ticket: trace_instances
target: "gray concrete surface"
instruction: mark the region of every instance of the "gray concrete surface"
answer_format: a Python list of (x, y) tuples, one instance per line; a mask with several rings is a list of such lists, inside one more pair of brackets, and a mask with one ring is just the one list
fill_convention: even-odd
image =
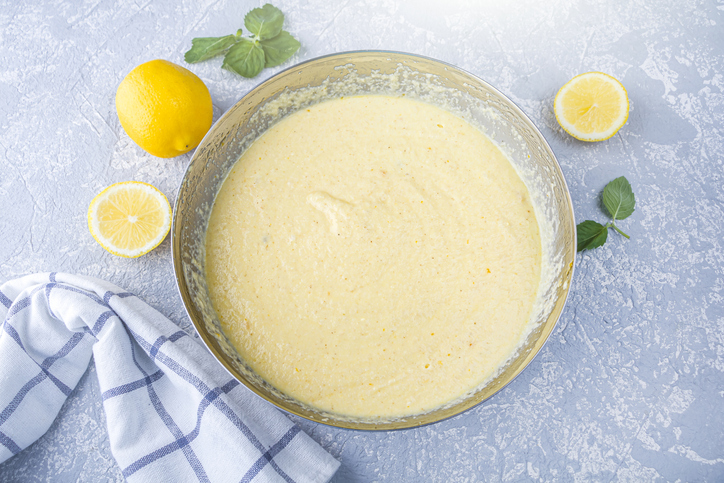
[[(624, 174), (631, 182), (638, 201), (636, 212), (620, 226), (632, 236), (630, 242), (613, 233), (604, 247), (580, 256), (568, 306), (544, 350), (516, 381), (487, 403), (456, 418), (416, 430), (375, 433), (342, 431), (300, 420), (304, 429), (343, 463), (333, 482), (616, 481), (724, 481), (724, 14), (724, 2), (679, 0), (422, 1), (368, 0), (338, 2), (274, 0), (287, 16), (286, 26), (303, 44), (292, 63), (333, 52), (361, 49), (390, 49), (422, 54), (455, 64), (489, 81), (516, 102), (541, 129), (557, 154), (568, 182), (579, 221), (604, 218), (597, 199), (606, 182)], [(180, 63), (193, 37), (230, 34), (243, 25), (243, 16), (255, 2), (224, 0), (134, 2), (127, 0), (0, 2), (0, 282), (36, 271), (65, 271), (102, 277), (138, 294), (184, 328), (189, 324), (174, 284), (168, 240), (150, 254), (134, 261), (115, 257), (98, 247), (86, 228), (86, 209), (93, 196), (110, 183), (134, 179), (153, 183), (172, 201), (190, 155), (165, 160), (149, 156), (128, 139), (117, 118), (113, 99), (120, 80), (136, 65), (158, 57)], [(0, 481), (114, 481), (122, 478), (109, 449), (99, 388), (92, 365), (46, 435), (0, 467)], [(558, 88), (574, 75), (591, 70), (607, 71), (623, 82), (631, 99), (629, 123), (611, 140), (590, 145), (570, 138), (557, 126), (551, 105)], [(208, 84), (218, 116), (258, 82), (290, 64), (263, 72), (256, 80), (246, 80), (220, 69), (220, 59), (189, 67)]]

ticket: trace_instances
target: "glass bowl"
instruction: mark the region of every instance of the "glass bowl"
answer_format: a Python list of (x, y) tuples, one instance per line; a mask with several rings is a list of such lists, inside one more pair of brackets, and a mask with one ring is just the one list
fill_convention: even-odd
[[(286, 69), (260, 84), (244, 96), (215, 123), (197, 148), (180, 185), (173, 215), (172, 236), (173, 265), (180, 294), (191, 321), (212, 354), (234, 377), (259, 396), (291, 414), (336, 427), (363, 430), (394, 430), (434, 423), (461, 413), (491, 397), (514, 379), (538, 353), (554, 328), (564, 307), (573, 274), (576, 245), (575, 221), (569, 191), (554, 154), (543, 136), (526, 115), (510, 100), (486, 82), (454, 66), (432, 59), (404, 53), (380, 51), (362, 51), (335, 54), (313, 59)], [(494, 378), (459, 400), (426, 413), (395, 419), (353, 419), (337, 414), (323, 412), (289, 398), (255, 374), (239, 356), (224, 334), (210, 300), (204, 274), (204, 252), (205, 232), (215, 196), (230, 169), (245, 149), (272, 124), (285, 115), (326, 99), (356, 94), (380, 94), (407, 95), (448, 108), (476, 124), (508, 154), (519, 173), (525, 173), (524, 182), (539, 185), (545, 225), (551, 232), (550, 254), (555, 260), (551, 278), (546, 289), (549, 302), (518, 352), (501, 369)]]

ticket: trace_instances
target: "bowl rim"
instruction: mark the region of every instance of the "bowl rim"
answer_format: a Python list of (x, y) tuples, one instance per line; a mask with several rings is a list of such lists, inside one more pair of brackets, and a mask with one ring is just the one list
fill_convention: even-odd
[[(577, 248), (577, 231), (575, 227), (575, 213), (569, 187), (557, 157), (546, 138), (525, 112), (505, 94), (475, 74), (450, 63), (422, 55), (399, 51), (370, 49), (346, 51), (327, 54), (308, 59), (281, 70), (258, 83), (244, 94), (213, 123), (194, 151), (176, 191), (170, 232), (171, 238), (172, 264), (176, 281), (176, 287), (187, 315), (206, 348), (226, 371), (243, 386), (254, 394), (285, 413), (322, 425), (342, 430), (373, 432), (400, 431), (424, 427), (458, 417), (473, 410), (499, 393), (519, 377), (544, 348), (562, 316), (567, 304), (576, 271)], [(431, 421), (388, 428), (382, 422), (379, 428), (371, 422), (370, 427), (349, 427), (340, 425), (321, 419), (314, 419), (285, 407), (280, 406), (243, 380), (239, 379), (232, 368), (214, 347), (210, 335), (199, 327), (202, 323), (192, 316), (188, 306), (194, 302), (182, 291), (182, 282), (186, 281), (182, 266), (179, 238), (176, 234), (177, 214), (180, 204), (179, 194), (196, 159), (197, 153), (211, 135), (215, 127), (223, 122), (240, 102), (260, 89), (291, 71), (298, 70), (308, 65), (329, 58), (361, 55), (362, 54), (374, 54), (424, 60), (430, 62), (439, 64), (446, 69), (460, 72), (470, 77), (507, 102), (516, 114), (526, 121), (535, 134), (542, 140), (543, 147), (551, 154), (552, 159), (560, 174), (574, 228), (572, 231), (574, 248), (571, 261), (567, 284), (560, 311), (549, 331), (539, 339), (540, 345), (533, 356), (524, 363), (513, 377), (498, 388), (493, 394), (458, 412)]]

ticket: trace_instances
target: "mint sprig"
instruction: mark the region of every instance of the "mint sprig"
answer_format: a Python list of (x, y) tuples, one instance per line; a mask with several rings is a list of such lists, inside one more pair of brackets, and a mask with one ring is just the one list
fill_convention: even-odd
[(300, 44), (289, 32), (282, 30), (284, 19), (283, 13), (269, 3), (248, 12), (244, 19), (244, 25), (251, 34), (248, 38), (243, 36), (240, 28), (235, 35), (229, 35), (222, 37), (213, 37), (193, 38), (192, 43), (192, 48), (184, 54), (184, 58), (187, 63), (195, 63), (204, 61), (225, 53), (222, 68), (238, 74), (248, 78), (252, 78), (259, 74), (264, 67), (273, 67), (281, 64), (287, 60), (300, 48)]
[(622, 176), (608, 183), (604, 189), (603, 194), (603, 203), (610, 214), (613, 220), (603, 225), (597, 222), (591, 220), (587, 220), (577, 225), (577, 236), (578, 240), (577, 251), (596, 248), (601, 246), (607, 241), (608, 229), (612, 228), (627, 239), (631, 238), (614, 223), (618, 220), (622, 220), (630, 216), (635, 211), (635, 198), (630, 184), (626, 178)]

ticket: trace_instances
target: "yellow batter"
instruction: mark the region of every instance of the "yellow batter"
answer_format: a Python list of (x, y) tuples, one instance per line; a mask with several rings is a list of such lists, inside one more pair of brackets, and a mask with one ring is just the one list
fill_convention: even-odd
[(413, 100), (382, 96), (362, 96), (328, 101), (288, 116), (259, 137), (237, 162), (219, 192), (209, 222), (206, 243), (206, 272), (211, 298), (226, 333), (243, 358), (262, 377), (283, 392), (311, 406), (347, 416), (385, 418), (423, 413), (456, 399), (485, 381), (516, 350), (529, 319), (540, 279), (541, 247), (538, 227), (527, 189), (507, 159), (485, 135), (464, 120), (439, 108)]

